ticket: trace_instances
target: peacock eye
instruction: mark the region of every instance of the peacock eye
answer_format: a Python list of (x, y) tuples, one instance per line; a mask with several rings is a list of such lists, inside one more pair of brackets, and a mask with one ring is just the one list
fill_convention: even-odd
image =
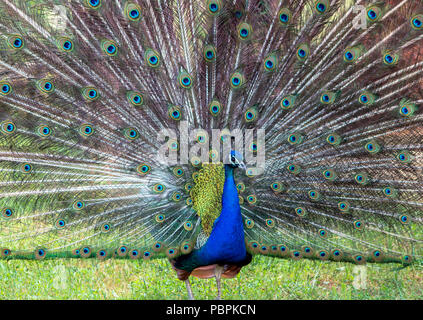
[(101, 1), (99, 0), (89, 0), (88, 3), (89, 7), (94, 8), (92, 9), (96, 9), (100, 7), (101, 3)]

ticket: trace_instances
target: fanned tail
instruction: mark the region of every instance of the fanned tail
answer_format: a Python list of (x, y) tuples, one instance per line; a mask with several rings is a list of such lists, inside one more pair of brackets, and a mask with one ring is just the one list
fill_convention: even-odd
[[(355, 262), (401, 262), (407, 264), (422, 258), (422, 120), (421, 112), (423, 81), (423, 8), (420, 2), (392, 0), (383, 2), (321, 0), (227, 1), (219, 0), (197, 1), (179, 0), (129, 1), (73, 0), (57, 5), (57, 1), (32, 2), (3, 0), (0, 5), (0, 123), (0, 211), (0, 245), (2, 257), (26, 258), (65, 257), (129, 257), (134, 258), (173, 257), (191, 252), (195, 244), (203, 244), (216, 210), (198, 210), (200, 205), (207, 209), (222, 198), (217, 187), (200, 201), (195, 186), (201, 186), (201, 164), (224, 155), (220, 149), (207, 150), (206, 156), (188, 154), (188, 146), (207, 146), (213, 129), (225, 129), (225, 135), (236, 129), (265, 129), (265, 143), (261, 145), (258, 138), (245, 142), (245, 150), (255, 155), (265, 151), (266, 160), (264, 172), (256, 171), (254, 159), (249, 159), (247, 173), (236, 172), (248, 251), (280, 257), (328, 259)], [(166, 155), (181, 163), (163, 163), (156, 157), (166, 149)], [(208, 181), (205, 185), (219, 185), (219, 170)], [(189, 139), (183, 133), (194, 130)]]

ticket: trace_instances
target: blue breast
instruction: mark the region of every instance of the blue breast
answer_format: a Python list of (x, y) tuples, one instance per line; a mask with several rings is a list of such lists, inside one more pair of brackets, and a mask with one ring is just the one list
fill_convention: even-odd
[(206, 243), (198, 252), (198, 257), (203, 265), (207, 265), (217, 263), (226, 264), (243, 262), (246, 258), (246, 249), (245, 245), (243, 224), (238, 194), (234, 179), (233, 173), (234, 169), (228, 165), (225, 165), (225, 180), (222, 198), (222, 210), (220, 216), (216, 219), (211, 233)]

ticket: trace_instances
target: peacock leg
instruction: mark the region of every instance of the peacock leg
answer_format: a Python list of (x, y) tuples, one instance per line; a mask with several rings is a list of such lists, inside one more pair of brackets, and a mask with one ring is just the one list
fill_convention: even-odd
[(193, 295), (193, 294), (189, 280), (189, 278), (185, 280), (186, 285), (188, 293), (189, 300), (195, 300), (194, 296)]
[(223, 266), (217, 266), (215, 269), (215, 276), (217, 284), (218, 293), (217, 298), (217, 300), (221, 300), (221, 276), (223, 272)]

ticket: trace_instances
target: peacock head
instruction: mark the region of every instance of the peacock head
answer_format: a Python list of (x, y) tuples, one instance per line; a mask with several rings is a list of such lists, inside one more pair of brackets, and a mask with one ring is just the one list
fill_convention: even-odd
[(237, 151), (233, 150), (232, 150), (229, 156), (229, 161), (228, 165), (233, 168), (240, 168), (244, 170), (246, 170), (246, 167), (243, 161), (243, 157), (242, 154)]

